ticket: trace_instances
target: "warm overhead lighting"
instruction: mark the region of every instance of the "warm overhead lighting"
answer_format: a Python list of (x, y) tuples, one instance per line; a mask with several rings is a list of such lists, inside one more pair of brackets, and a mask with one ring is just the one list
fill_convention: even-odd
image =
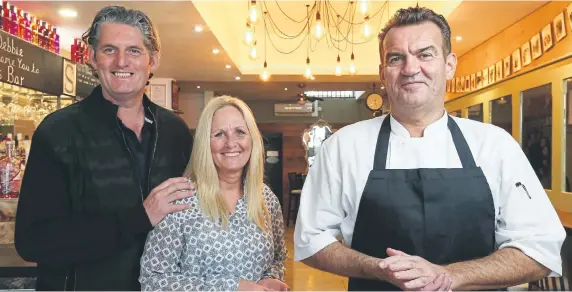
[(461, 41), (462, 39), (462, 37), (461, 36), (457, 36), (456, 39), (457, 41)]
[(289, 90), (287, 89), (289, 88), (284, 88), (285, 91)]
[(268, 71), (267, 67), (267, 63), (265, 60), (264, 64), (264, 68), (263, 71), (260, 76), (261, 79), (266, 82), (267, 81), (268, 81), (270, 77), (270, 73)]
[(59, 9), (59, 14), (65, 17), (77, 17), (77, 12), (73, 10), (69, 9), (61, 9), (60, 11)]
[(252, 25), (253, 25), (257, 24), (260, 18), (259, 12), (257, 8), (256, 1), (254, 0), (252, 0), (251, 3), (248, 14), (248, 22)]
[(361, 33), (362, 37), (366, 40), (370, 40), (373, 36), (374, 35), (373, 30), (369, 22), (369, 16), (365, 16), (364, 18), (364, 22), (361, 29)]
[(216, 48), (212, 50), (213, 55), (214, 54), (218, 54), (220, 52), (219, 49)]
[(202, 87), (198, 86), (197, 85), (197, 89), (200, 89)]
[(232, 66), (227, 64), (225, 67), (226, 69), (230, 69), (231, 67)]
[(195, 32), (202, 32), (203, 30), (203, 26), (201, 25), (195, 25), (193, 29)]
[(315, 80), (315, 77), (313, 76), (310, 77), (311, 80)]
[(240, 80), (241, 79), (238, 75), (237, 77), (236, 75), (235, 80)]

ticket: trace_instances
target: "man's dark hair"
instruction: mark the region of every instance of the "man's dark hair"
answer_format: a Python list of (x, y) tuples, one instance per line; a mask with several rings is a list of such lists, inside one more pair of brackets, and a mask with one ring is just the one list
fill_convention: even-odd
[(418, 24), (428, 21), (433, 23), (439, 27), (443, 38), (443, 52), (445, 57), (451, 53), (451, 31), (449, 25), (446, 20), (442, 15), (436, 13), (430, 9), (423, 7), (410, 7), (406, 9), (399, 9), (389, 22), (388, 22), (379, 35), (379, 46), (382, 62), (384, 62), (383, 57), (383, 42), (389, 30), (395, 27)]

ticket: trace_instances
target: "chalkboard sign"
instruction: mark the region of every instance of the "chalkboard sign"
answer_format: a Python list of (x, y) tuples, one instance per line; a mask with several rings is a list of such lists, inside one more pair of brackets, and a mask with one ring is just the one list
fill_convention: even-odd
[(88, 65), (81, 64), (77, 64), (77, 76), (76, 80), (77, 84), (76, 91), (76, 96), (84, 98), (90, 95), (92, 91), (95, 87), (99, 85), (99, 80), (93, 75), (91, 70)]
[(0, 30), (0, 81), (47, 93), (60, 95), (63, 89), (62, 79), (63, 59), (62, 57), (4, 32)]

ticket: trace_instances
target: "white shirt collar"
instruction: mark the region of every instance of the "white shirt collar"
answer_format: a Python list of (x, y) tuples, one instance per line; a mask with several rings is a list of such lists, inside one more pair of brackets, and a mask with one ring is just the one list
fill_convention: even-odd
[[(426, 137), (439, 134), (440, 133), (444, 133), (448, 132), (448, 114), (444, 109), (443, 116), (439, 119), (426, 127), (423, 134), (423, 137)], [(406, 138), (411, 138), (410, 134), (404, 126), (402, 125), (390, 115), (391, 130), (394, 135)]]

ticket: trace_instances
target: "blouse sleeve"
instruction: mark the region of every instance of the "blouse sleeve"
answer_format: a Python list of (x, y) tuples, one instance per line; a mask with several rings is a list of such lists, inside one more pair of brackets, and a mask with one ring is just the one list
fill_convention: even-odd
[(184, 219), (185, 211), (169, 214), (149, 233), (141, 261), (141, 273), (139, 279), (142, 291), (237, 291), (240, 279), (235, 276), (221, 274), (215, 275), (209, 275), (201, 276), (191, 272), (200, 266), (199, 258), (193, 254), (186, 255), (185, 262), (185, 266), (192, 268), (181, 271), (182, 261), (182, 253), (183, 249), (187, 244), (185, 234), (191, 234), (192, 223)]
[(269, 187), (265, 185), (264, 188), (264, 196), (267, 202), (268, 208), (270, 213), (274, 246), (274, 261), (270, 267), (265, 271), (262, 278), (272, 278), (284, 281), (285, 266), (284, 262), (288, 256), (284, 238), (284, 224), (281, 206), (276, 196)]

